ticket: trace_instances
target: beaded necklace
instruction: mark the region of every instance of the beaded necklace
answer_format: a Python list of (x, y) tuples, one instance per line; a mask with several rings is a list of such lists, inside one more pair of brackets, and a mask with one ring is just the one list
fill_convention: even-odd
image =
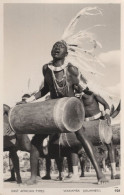
[[(57, 97), (63, 97), (67, 96), (68, 92), (68, 88), (67, 77), (66, 73), (67, 69), (67, 64), (65, 64), (60, 67), (49, 66), (50, 70), (51, 69), (53, 81), (54, 82), (54, 86), (56, 93)], [(54, 72), (56, 71), (60, 71), (63, 70), (64, 72), (64, 73), (61, 80), (58, 80), (56, 77)], [(56, 69), (57, 68), (59, 69)]]

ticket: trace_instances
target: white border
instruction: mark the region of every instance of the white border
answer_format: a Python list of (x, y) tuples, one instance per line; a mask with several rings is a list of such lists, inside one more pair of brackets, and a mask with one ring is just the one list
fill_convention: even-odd
[[(3, 0), (3, 1), (0, 5), (0, 43), (1, 41), (0, 48), (0, 88), (2, 92), (3, 90), (3, 78), (2, 80), (3, 74), (3, 65), (2, 67), (3, 61), (3, 35), (4, 37), (3, 28), (3, 5), (6, 3), (43, 3), (50, 4), (48, 3), (59, 4), (63, 3), (62, 4), (66, 3), (71, 4), (71, 3), (76, 4), (80, 3), (85, 4), (92, 4), (97, 3), (102, 4), (106, 4), (110, 3), (115, 4), (121, 4), (121, 98), (122, 102), (121, 111), (121, 178), (121, 192), (115, 192), (113, 191), (113, 187), (107, 188), (104, 187), (102, 188), (100, 193), (96, 192), (97, 193), (89, 192), (87, 193), (80, 189), (80, 192), (69, 192), (67, 193), (71, 195), (80, 194), (90, 194), (94, 195), (99, 194), (101, 195), (106, 193), (111, 195), (118, 194), (124, 195), (124, 144), (123, 146), (124, 139), (123, 141), (124, 135), (124, 128), (123, 130), (124, 118), (123, 114), (124, 112), (124, 95), (123, 91), (124, 75), (123, 55), (124, 53), (124, 28), (123, 22), (124, 14), (124, 0), (72, 0), (74, 1), (70, 0)], [(51, 195), (52, 194), (58, 195), (59, 194), (67, 194), (63, 192), (63, 189), (52, 189), (48, 188), (50, 189), (45, 189), (45, 191), (43, 194)], [(16, 194), (18, 193), (14, 193), (9, 189), (4, 189), (3, 186), (3, 182), (0, 182), (0, 195), (7, 194), (7, 195), (12, 194)], [(0, 176), (2, 176), (3, 169), (2, 154), (3, 153), (2, 151), (3, 141), (2, 136), (1, 134), (0, 141), (1, 146), (0, 149), (0, 155), (1, 153), (0, 162), (0, 168), (1, 166), (0, 172)], [(1, 94), (0, 100), (1, 104), (0, 105), (0, 110), (2, 110), (2, 106), (3, 102), (2, 100), (2, 96)], [(0, 125), (2, 131), (3, 124), (1, 120)], [(0, 112), (0, 119), (3, 119), (2, 118), (2, 112)], [(19, 193), (24, 195), (28, 193), (21, 193), (21, 192)], [(38, 194), (40, 193), (30, 193), (28, 194)], [(2, 181), (2, 177), (0, 177), (1, 179)], [(28, 189), (30, 188), (26, 188), (24, 189)]]

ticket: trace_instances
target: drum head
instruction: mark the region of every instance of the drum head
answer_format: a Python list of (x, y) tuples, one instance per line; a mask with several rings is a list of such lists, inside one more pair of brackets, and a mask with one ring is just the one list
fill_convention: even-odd
[(103, 143), (109, 144), (111, 142), (112, 138), (112, 128), (111, 124), (110, 127), (107, 123), (107, 120), (98, 120), (100, 121), (99, 124), (99, 132), (100, 138)]

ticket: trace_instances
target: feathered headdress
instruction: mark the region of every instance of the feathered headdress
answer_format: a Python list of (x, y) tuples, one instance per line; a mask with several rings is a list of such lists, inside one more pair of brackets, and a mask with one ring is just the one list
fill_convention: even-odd
[[(83, 86), (87, 84), (89, 88), (96, 93), (102, 95), (105, 99), (112, 98), (112, 95), (107, 91), (103, 87), (100, 83), (100, 78), (103, 76), (102, 71), (105, 66), (99, 59), (95, 54), (95, 50), (97, 47), (102, 48), (102, 47), (101, 43), (96, 40), (95, 41), (94, 34), (89, 31), (92, 29), (97, 27), (104, 26), (99, 24), (80, 31), (74, 34), (75, 28), (81, 17), (82, 16), (87, 16), (102, 15), (102, 10), (97, 7), (86, 7), (79, 11), (77, 14), (71, 21), (65, 30), (61, 38), (65, 43), (68, 49), (68, 55), (66, 59), (66, 62), (70, 62), (71, 63), (78, 68), (81, 73), (80, 75), (81, 75), (80, 79)], [(88, 49), (85, 49), (86, 45), (88, 45)], [(90, 50), (89, 48), (90, 45)]]

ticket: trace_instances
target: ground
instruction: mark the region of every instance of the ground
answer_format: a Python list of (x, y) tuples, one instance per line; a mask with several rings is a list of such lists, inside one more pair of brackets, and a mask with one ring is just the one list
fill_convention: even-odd
[[(68, 181), (66, 178), (65, 181), (56, 181), (56, 176), (57, 178), (58, 174), (53, 174), (51, 175), (52, 179), (50, 180), (45, 180), (39, 179), (37, 180), (37, 184), (31, 185), (32, 186), (27, 186), (25, 181), (30, 177), (30, 172), (21, 172), (21, 176), (22, 178), (23, 184), (20, 185), (15, 182), (4, 182), (4, 188), (38, 188), (77, 188), (100, 188), (115, 187), (120, 185), (120, 179), (116, 180), (111, 180), (110, 177), (110, 171), (106, 173), (105, 174), (108, 179), (109, 179), (109, 183), (108, 183), (104, 185), (98, 185), (97, 182), (96, 176), (94, 171), (90, 172), (86, 172), (85, 175), (87, 175), (83, 178), (79, 178), (79, 180), (74, 182), (72, 181)], [(4, 179), (8, 178), (10, 177), (10, 173), (8, 172), (4, 174)], [(40, 175), (42, 176), (45, 174), (43, 173)], [(67, 175), (67, 174), (68, 173), (64, 174)]]

